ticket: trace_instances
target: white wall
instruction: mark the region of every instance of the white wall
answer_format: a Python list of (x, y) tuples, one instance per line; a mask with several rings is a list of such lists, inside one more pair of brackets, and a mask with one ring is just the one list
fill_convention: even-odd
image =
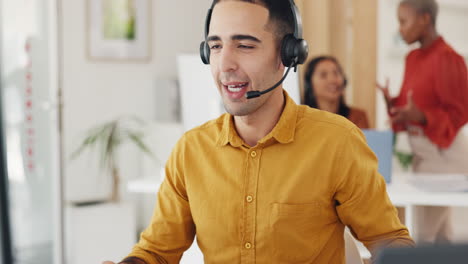
[[(109, 186), (98, 168), (96, 155), (85, 155), (70, 163), (69, 158), (71, 153), (76, 149), (86, 130), (97, 124), (125, 114), (133, 114), (147, 120), (153, 120), (158, 109), (156, 103), (156, 96), (166, 96), (168, 91), (158, 90), (156, 84), (158, 79), (175, 79), (177, 75), (175, 58), (177, 53), (198, 52), (199, 44), (203, 37), (203, 28), (206, 12), (211, 1), (207, 0), (188, 1), (184, 0), (173, 0), (169, 1), (157, 0), (152, 1), (152, 60), (147, 63), (109, 63), (89, 61), (86, 55), (86, 1), (62, 0), (62, 8), (63, 80), (64, 108), (63, 116), (64, 124), (64, 143), (66, 158), (66, 199), (71, 200), (89, 200), (107, 197), (109, 190)], [(121, 173), (126, 178), (137, 177), (140, 172), (139, 156), (133, 148), (124, 146), (125, 150), (121, 154)]]

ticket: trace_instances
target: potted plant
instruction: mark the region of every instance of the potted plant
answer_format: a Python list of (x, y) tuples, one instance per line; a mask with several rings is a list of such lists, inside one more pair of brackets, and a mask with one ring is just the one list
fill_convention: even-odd
[[(135, 116), (124, 116), (98, 125), (88, 130), (76, 150), (71, 155), (72, 160), (88, 151), (95, 151), (99, 153), (101, 170), (111, 177), (111, 192), (108, 199), (90, 202), (73, 202), (67, 209), (67, 233), (69, 238), (67, 242), (67, 263), (73, 264), (88, 263), (99, 263), (106, 258), (123, 259), (122, 252), (127, 252), (136, 241), (137, 225), (134, 204), (121, 202), (119, 192), (121, 180), (118, 158), (118, 152), (124, 144), (133, 144), (144, 154), (156, 159), (154, 154), (144, 142), (143, 126), (147, 124)], [(98, 245), (99, 250), (95, 250)]]
[(397, 142), (398, 136), (397, 138), (397, 133), (394, 133), (393, 146), (393, 153), (394, 155), (397, 159), (399, 163), (403, 170), (407, 171), (411, 166), (413, 161), (413, 154), (408, 152), (397, 149)]
[(86, 150), (94, 150), (99, 152), (101, 169), (106, 170), (112, 177), (112, 190), (108, 200), (112, 202), (118, 202), (120, 199), (120, 174), (117, 157), (117, 153), (121, 145), (128, 142), (133, 144), (145, 154), (154, 159), (156, 159), (153, 153), (143, 141), (144, 133), (140, 128), (146, 124), (140, 119), (133, 116), (121, 117), (92, 128), (87, 132), (85, 137), (76, 151), (74, 151), (71, 157), (72, 159), (76, 158)]

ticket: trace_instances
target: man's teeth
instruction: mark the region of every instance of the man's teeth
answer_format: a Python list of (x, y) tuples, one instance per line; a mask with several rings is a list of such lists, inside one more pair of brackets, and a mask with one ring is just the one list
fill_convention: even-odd
[(237, 88), (229, 87), (228, 85), (228, 90), (231, 92), (239, 92), (243, 89), (241, 88)]
[(241, 84), (239, 85), (228, 85), (227, 87), (230, 92), (240, 92), (245, 85), (246, 84)]

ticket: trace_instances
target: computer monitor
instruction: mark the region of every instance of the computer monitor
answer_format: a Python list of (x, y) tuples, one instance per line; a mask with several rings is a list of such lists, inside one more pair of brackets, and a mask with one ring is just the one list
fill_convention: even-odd
[(392, 167), (393, 139), (393, 132), (389, 130), (381, 131), (374, 130), (370, 130), (362, 129), (366, 139), (369, 146), (378, 158), (378, 171), (384, 178), (387, 183), (391, 183)]
[(464, 264), (468, 263), (468, 244), (464, 244), (460, 245), (421, 246), (416, 248), (390, 248), (382, 250), (377, 257), (376, 264)]

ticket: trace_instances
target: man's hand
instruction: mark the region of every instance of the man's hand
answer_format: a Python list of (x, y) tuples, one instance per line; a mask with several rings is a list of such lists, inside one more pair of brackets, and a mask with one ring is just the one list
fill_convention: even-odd
[(102, 262), (102, 264), (116, 264), (114, 262), (110, 261), (106, 261)]
[(390, 108), (390, 111), (392, 123), (416, 122), (424, 125), (426, 123), (426, 119), (424, 113), (420, 110), (418, 108), (414, 103), (413, 99), (412, 98), (412, 91), (410, 91), (407, 95), (407, 103), (405, 106), (401, 107), (394, 107)]

